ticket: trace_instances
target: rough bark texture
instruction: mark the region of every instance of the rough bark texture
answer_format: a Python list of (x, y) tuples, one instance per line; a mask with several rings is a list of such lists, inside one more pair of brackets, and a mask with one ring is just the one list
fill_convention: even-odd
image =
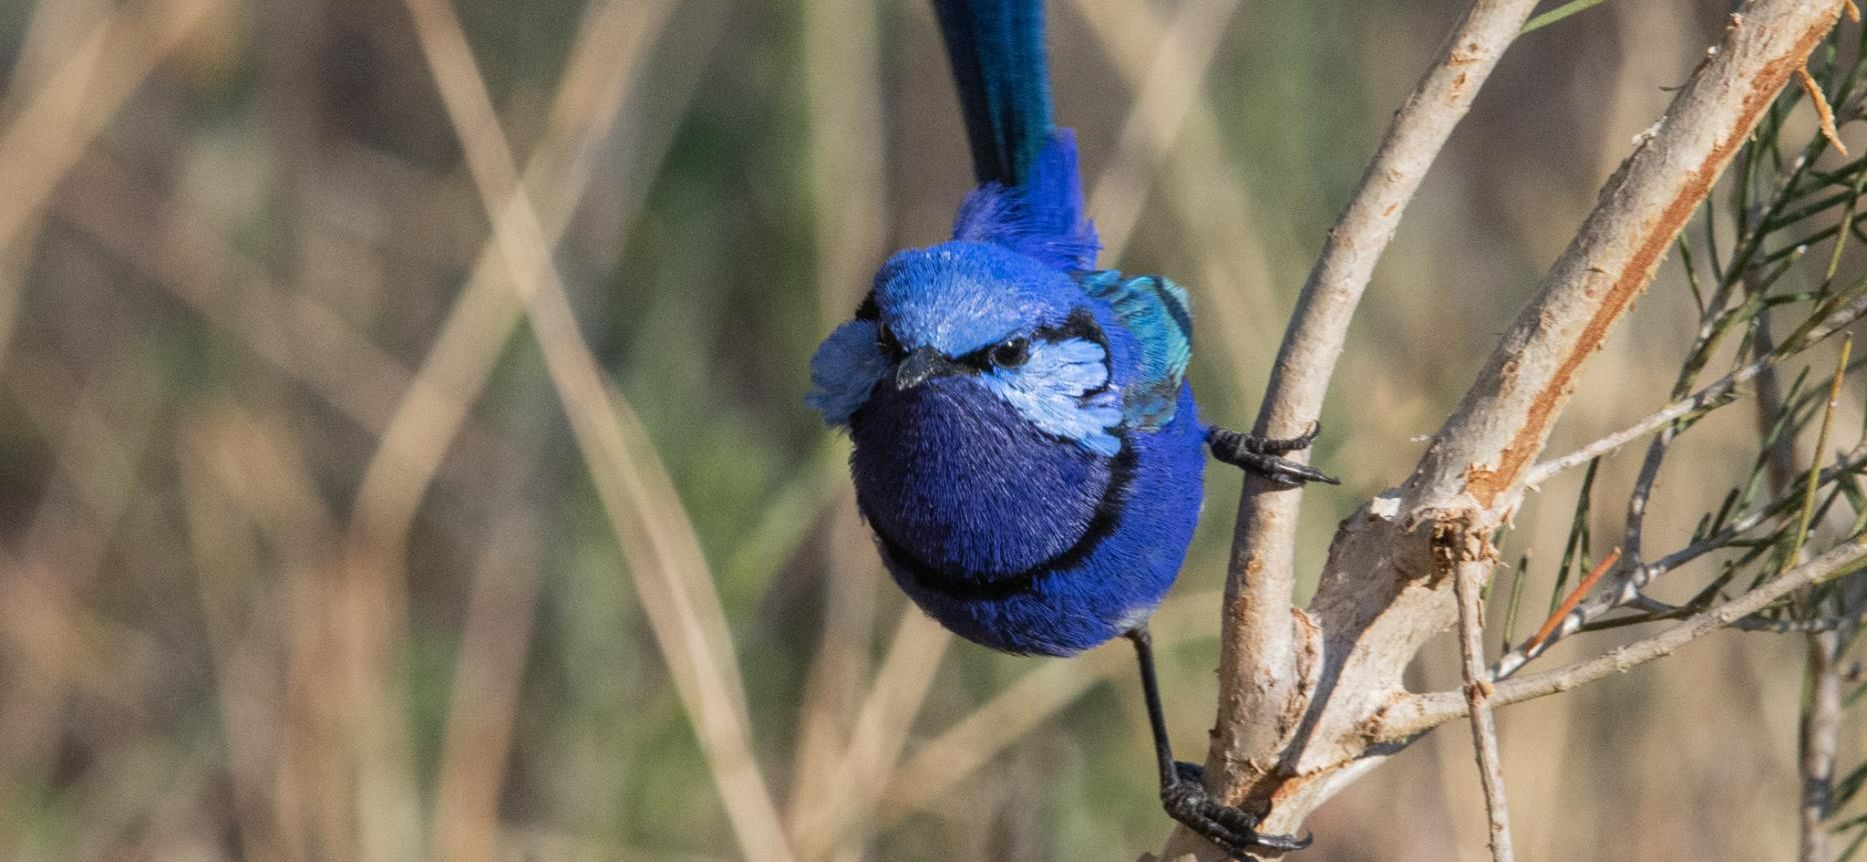
[[(1387, 712), (1421, 707), (1402, 685), (1402, 673), (1424, 643), (1455, 620), (1452, 567), (1479, 561), (1488, 547), (1481, 540), (1503, 523), (1521, 501), (1527, 468), (1536, 461), (1582, 367), (1651, 280), (1665, 250), (1709, 191), (1769, 104), (1837, 20), (1843, 3), (1824, 0), (1754, 0), (1745, 5), (1666, 112), (1609, 181), (1595, 209), (1510, 330), (1406, 483), (1366, 504), (1339, 528), (1308, 612), (1291, 610), (1289, 545), (1296, 507), (1246, 489), (1225, 621), (1219, 721), (1207, 770), (1208, 781), (1247, 810), (1268, 810), (1264, 832), (1297, 832), (1314, 807), (1405, 744), (1382, 733)], [(1294, 418), (1313, 416), (1335, 358), (1295, 350), (1310, 326), (1331, 326), (1351, 312), (1359, 290), (1322, 323), (1293, 321), (1269, 391), (1314, 393), (1316, 399), (1275, 397), (1276, 404), (1307, 407)], [(1166, 856), (1220, 859), (1216, 851), (1177, 833)], [(1289, 432), (1288, 417), (1269, 407), (1259, 430)], [(1393, 225), (1367, 226), (1378, 251)], [(1486, 71), (1515, 31), (1515, 24), (1481, 65)], [(1338, 228), (1330, 248), (1363, 240)], [(1454, 40), (1447, 57), (1458, 59), (1466, 43)], [(1478, 3), (1469, 18), (1505, 4)], [(1440, 65), (1420, 85), (1425, 88), (1448, 67)], [(1331, 302), (1306, 290), (1304, 304)]]

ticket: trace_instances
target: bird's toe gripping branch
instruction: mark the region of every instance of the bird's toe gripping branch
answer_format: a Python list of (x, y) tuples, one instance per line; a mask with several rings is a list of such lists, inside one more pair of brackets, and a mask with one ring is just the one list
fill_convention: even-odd
[(1143, 625), (1125, 634), (1135, 645), (1144, 695), (1153, 735), (1160, 778), (1160, 797), (1165, 811), (1175, 820), (1229, 854), (1240, 859), (1262, 851), (1294, 851), (1309, 846), (1312, 837), (1258, 833), (1255, 828), (1262, 821), (1259, 816), (1239, 808), (1222, 804), (1205, 789), (1201, 766), (1173, 759), (1152, 654), (1151, 637)]
[(1294, 487), (1313, 481), (1340, 485), (1339, 480), (1310, 466), (1279, 457), (1287, 453), (1306, 449), (1320, 432), (1320, 423), (1314, 423), (1306, 433), (1294, 438), (1268, 438), (1214, 427), (1208, 432), (1207, 443), (1217, 459), (1268, 479), (1274, 483)]
[(1310, 846), (1313, 837), (1259, 833), (1254, 830), (1261, 818), (1239, 808), (1224, 805), (1213, 799), (1204, 788), (1200, 766), (1184, 762), (1176, 762), (1176, 779), (1162, 787), (1161, 796), (1164, 807), (1170, 816), (1219, 848), (1239, 858), (1264, 850), (1290, 852)]

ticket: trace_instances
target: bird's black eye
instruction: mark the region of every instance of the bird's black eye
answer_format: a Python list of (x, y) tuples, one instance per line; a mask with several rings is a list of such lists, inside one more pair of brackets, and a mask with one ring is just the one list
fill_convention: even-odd
[(904, 352), (899, 342), (889, 328), (885, 326), (878, 326), (878, 332), (876, 341), (877, 349), (888, 357), (898, 359)]
[(1029, 341), (1023, 337), (1014, 337), (994, 346), (991, 351), (990, 358), (993, 364), (1001, 368), (1015, 368), (1023, 365), (1029, 360)]

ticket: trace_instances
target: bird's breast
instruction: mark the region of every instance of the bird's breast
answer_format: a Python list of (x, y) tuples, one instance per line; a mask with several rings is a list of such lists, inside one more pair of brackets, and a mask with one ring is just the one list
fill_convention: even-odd
[(1022, 573), (1068, 555), (1121, 502), (1121, 455), (1111, 458), (1042, 433), (975, 381), (962, 375), (934, 379), (903, 391), (883, 381), (850, 425), (855, 448), (852, 464), (859, 504), (865, 517), (888, 544), (956, 581), (986, 582)]

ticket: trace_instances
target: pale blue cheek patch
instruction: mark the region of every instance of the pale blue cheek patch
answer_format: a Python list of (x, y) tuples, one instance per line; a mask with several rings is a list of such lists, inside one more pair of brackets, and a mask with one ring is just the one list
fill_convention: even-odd
[(1113, 456), (1120, 450), (1121, 440), (1109, 431), (1123, 422), (1121, 399), (1112, 387), (1104, 389), (1109, 377), (1104, 347), (1086, 339), (1070, 339), (1059, 342), (1033, 342), (1027, 363), (1014, 369), (995, 369), (980, 376), (982, 384), (1013, 407), (1025, 419), (1045, 433), (1072, 441), (1098, 454)]
[(846, 427), (850, 416), (866, 402), (874, 386), (888, 371), (890, 363), (877, 346), (877, 323), (866, 320), (855, 320), (840, 325), (821, 344), (811, 360), (811, 390), (804, 398), (807, 404), (818, 411), (828, 425)]

